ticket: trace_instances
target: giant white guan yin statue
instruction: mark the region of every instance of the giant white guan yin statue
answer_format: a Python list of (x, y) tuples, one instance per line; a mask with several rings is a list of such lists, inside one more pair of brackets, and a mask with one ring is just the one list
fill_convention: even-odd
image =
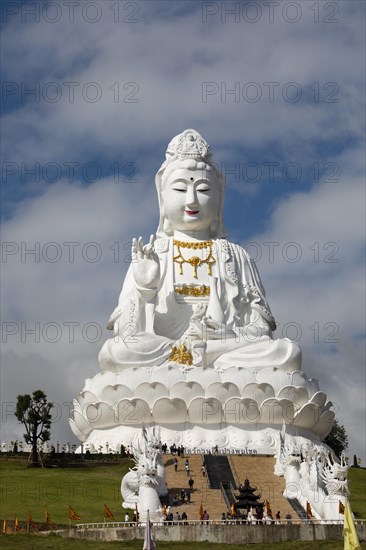
[(108, 444), (110, 449), (136, 442), (142, 426), (159, 426), (162, 441), (170, 445), (174, 443), (194, 452), (217, 447), (222, 452), (252, 452), (280, 455), (280, 434), (285, 430), (288, 440), (293, 438), (296, 445), (310, 445), (323, 449), (321, 442), (332, 428), (334, 416), (331, 403), (319, 389), (317, 380), (309, 379), (301, 369), (301, 353), (297, 344), (286, 339), (277, 339), (273, 336), (276, 326), (255, 264), (242, 247), (227, 240), (223, 219), (225, 180), (213, 160), (209, 145), (196, 130), (189, 129), (173, 138), (166, 151), (166, 158), (155, 177), (160, 213), (157, 231), (145, 244), (142, 237), (132, 239), (132, 260), (124, 281), (117, 306), (107, 324), (113, 335), (104, 344), (99, 355), (100, 373), (88, 380), (75, 403), (69, 423), (75, 435), (87, 446), (99, 447)]

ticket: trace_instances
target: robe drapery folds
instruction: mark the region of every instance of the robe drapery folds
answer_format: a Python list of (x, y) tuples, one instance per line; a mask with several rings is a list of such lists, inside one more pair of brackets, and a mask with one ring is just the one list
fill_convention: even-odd
[[(243, 326), (253, 322), (261, 323), (263, 327), (269, 326), (272, 331), (276, 328), (275, 322), (266, 299), (264, 290), (255, 264), (243, 248), (224, 239), (213, 240), (213, 248), (215, 252), (218, 280), (218, 291), (220, 302), (224, 312), (226, 326), (230, 329)], [(155, 249), (158, 255), (160, 263), (160, 285), (157, 290), (157, 296), (155, 304), (155, 314), (154, 333), (163, 336), (171, 337), (166, 332), (161, 330), (162, 317), (169, 316), (169, 326), (172, 320), (168, 307), (171, 298), (176, 299), (170, 294), (174, 293), (172, 252), (173, 238), (159, 238), (155, 243)], [(136, 332), (145, 331), (148, 312), (144, 311), (145, 305), (140, 292), (133, 279), (132, 266), (130, 266), (120, 295), (118, 307), (112, 315), (108, 328), (112, 327), (117, 320), (121, 330), (126, 324), (134, 323), (136, 327)], [(177, 333), (172, 335), (172, 339), (177, 339), (182, 335)], [(175, 332), (171, 327), (167, 327), (168, 333)], [(255, 312), (264, 320), (261, 322)], [(188, 327), (188, 321), (182, 332)]]
[[(115, 371), (128, 366), (147, 366), (160, 365), (169, 357), (173, 343), (179, 341), (187, 329), (193, 314), (193, 305), (177, 301), (174, 285), (173, 238), (158, 238), (154, 245), (160, 264), (160, 282), (156, 291), (146, 291), (137, 287), (135, 283), (131, 264), (127, 273), (116, 310), (112, 314), (108, 325), (109, 329), (114, 329), (115, 336), (105, 343), (99, 355), (102, 370), (110, 370)], [(271, 341), (271, 331), (277, 327), (266, 298), (264, 290), (255, 264), (243, 248), (224, 239), (215, 239), (212, 244), (216, 261), (215, 266), (215, 275), (218, 281), (217, 286), (219, 300), (223, 311), (225, 331), (232, 343), (227, 347), (222, 343), (222, 353), (241, 347), (238, 343), (234, 345), (232, 336), (249, 326), (255, 327), (262, 345), (262, 353), (264, 341)], [(281, 349), (281, 363), (294, 355), (295, 350)], [(255, 338), (249, 342), (251, 363), (255, 354), (256, 344)], [(268, 357), (277, 346), (272, 345), (272, 350), (267, 349), (262, 357)], [(215, 345), (215, 349), (212, 358), (221, 356)], [(283, 340), (278, 340), (280, 347), (286, 347)]]

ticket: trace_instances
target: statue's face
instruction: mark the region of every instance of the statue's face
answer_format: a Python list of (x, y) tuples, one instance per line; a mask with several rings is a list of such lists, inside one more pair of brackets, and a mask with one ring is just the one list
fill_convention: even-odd
[(218, 218), (219, 206), (219, 185), (213, 171), (207, 168), (197, 170), (177, 167), (169, 176), (165, 184), (163, 193), (164, 209), (165, 215), (174, 230), (181, 230), (200, 231), (209, 229), (212, 222)]

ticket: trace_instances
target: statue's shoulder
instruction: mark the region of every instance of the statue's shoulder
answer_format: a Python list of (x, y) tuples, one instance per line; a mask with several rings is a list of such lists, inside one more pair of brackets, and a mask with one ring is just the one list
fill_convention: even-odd
[(244, 248), (238, 244), (227, 240), (228, 239), (216, 239), (215, 242), (220, 250), (224, 255), (224, 259), (226, 255), (228, 260), (229, 258), (233, 259), (250, 261), (250, 257)]
[(158, 237), (154, 242), (154, 248), (155, 250), (158, 254), (167, 252), (169, 248), (169, 244), (170, 240), (168, 237)]

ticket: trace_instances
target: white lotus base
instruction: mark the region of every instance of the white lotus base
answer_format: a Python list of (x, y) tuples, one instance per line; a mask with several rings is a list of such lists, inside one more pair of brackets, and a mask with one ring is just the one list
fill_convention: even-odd
[(217, 447), (222, 450), (245, 452), (247, 448), (260, 453), (274, 453), (282, 426), (286, 424), (288, 433), (302, 436), (317, 443), (328, 434), (333, 424), (334, 414), (331, 410), (332, 402), (326, 402), (326, 395), (320, 391), (316, 380), (310, 379), (301, 371), (288, 372), (271, 367), (256, 372), (244, 367), (232, 367), (223, 371), (202, 367), (184, 368), (174, 363), (157, 367), (128, 369), (120, 373), (102, 372), (87, 381), (75, 404), (69, 422), (75, 435), (86, 445), (92, 445), (97, 449), (108, 444), (111, 449), (129, 445), (134, 442), (142, 426), (157, 425), (161, 427), (161, 442), (182, 444), (188, 449)]

